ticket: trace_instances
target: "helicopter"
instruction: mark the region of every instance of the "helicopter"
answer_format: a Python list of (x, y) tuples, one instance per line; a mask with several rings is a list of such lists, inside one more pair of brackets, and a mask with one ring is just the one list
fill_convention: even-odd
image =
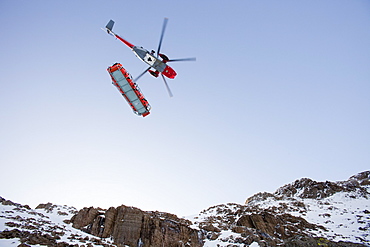
[(167, 64), (168, 62), (187, 61), (195, 61), (196, 58), (169, 59), (165, 54), (160, 53), (161, 48), (164, 34), (167, 26), (168, 18), (164, 18), (161, 34), (158, 47), (156, 54), (154, 50), (149, 51), (140, 46), (136, 46), (124, 39), (120, 36), (112, 31), (115, 22), (111, 19), (106, 26), (105, 29), (107, 33), (115, 37), (121, 41), (131, 49), (137, 57), (149, 66), (147, 69), (134, 79), (134, 83), (140, 78), (148, 71), (152, 76), (157, 77), (161, 76), (164, 82), (170, 97), (174, 96), (173, 95), (165, 78), (166, 77), (170, 79), (174, 79), (177, 74), (175, 70)]

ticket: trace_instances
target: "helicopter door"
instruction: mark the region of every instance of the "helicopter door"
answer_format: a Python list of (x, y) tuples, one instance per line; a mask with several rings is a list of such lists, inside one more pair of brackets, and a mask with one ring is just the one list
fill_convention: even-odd
[(157, 59), (153, 56), (148, 52), (147, 52), (144, 58), (144, 62), (145, 62), (151, 66), (153, 66), (156, 60)]

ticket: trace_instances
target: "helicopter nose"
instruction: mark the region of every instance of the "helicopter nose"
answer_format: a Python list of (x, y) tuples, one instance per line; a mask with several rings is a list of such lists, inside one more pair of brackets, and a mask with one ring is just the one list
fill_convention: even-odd
[(162, 71), (163, 75), (164, 75), (169, 78), (172, 79), (174, 79), (175, 78), (177, 74), (171, 67), (167, 66), (163, 72)]

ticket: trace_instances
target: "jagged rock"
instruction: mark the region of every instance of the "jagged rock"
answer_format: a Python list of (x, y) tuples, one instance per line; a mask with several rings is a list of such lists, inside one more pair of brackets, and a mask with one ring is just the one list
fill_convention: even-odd
[[(77, 213), (79, 214), (74, 215), (71, 220), (72, 223), (74, 228), (81, 229), (87, 226), (99, 215), (99, 211), (96, 209), (92, 207), (88, 207), (90, 208), (84, 208)], [(87, 229), (87, 232), (91, 230)]]
[(31, 208), (27, 205), (23, 205), (16, 203), (13, 202), (9, 200), (7, 200), (2, 197), (0, 197), (0, 203), (4, 205), (8, 205), (13, 206), (20, 208), (30, 209)]
[(22, 231), (21, 231), (17, 229), (13, 229), (11, 230), (5, 230), (1, 232), (0, 233), (0, 239), (6, 239), (21, 238), (23, 235)]
[(5, 198), (0, 197), (0, 203), (4, 205), (10, 205), (15, 206), (16, 204), (9, 200), (3, 199)]
[(308, 178), (301, 178), (303, 179), (296, 180), (293, 184), (289, 184), (280, 188), (280, 189), (274, 194), (278, 196), (291, 197), (296, 195), (302, 198), (320, 199), (328, 197), (332, 195), (337, 192), (345, 190), (343, 187), (335, 183), (329, 181), (323, 182), (317, 182), (312, 180)]
[(210, 223), (208, 222), (203, 222), (205, 223), (200, 223), (199, 227), (204, 230), (208, 232), (221, 232), (221, 230), (217, 227), (216, 227)]
[(53, 204), (49, 202), (45, 204), (40, 204), (35, 208), (38, 209), (52, 209), (53, 208)]
[(110, 236), (111, 235), (112, 235), (115, 224), (117, 212), (116, 208), (112, 207), (110, 207), (105, 213), (104, 231), (103, 232), (102, 237), (105, 238)]
[[(366, 171), (350, 177), (347, 181), (329, 182), (318, 182), (308, 178), (299, 179), (292, 183), (283, 186), (273, 193), (264, 192), (255, 194), (246, 200), (245, 205), (225, 204), (214, 206), (202, 211), (198, 216), (194, 217), (195, 225), (205, 232), (204, 237), (213, 243), (223, 246), (241, 243), (248, 245), (253, 242), (258, 242), (260, 246), (316, 246), (320, 245), (327, 246), (367, 246), (370, 242), (369, 236), (370, 220), (368, 202), (370, 195), (370, 171)], [(340, 241), (354, 241), (355, 243)], [(344, 219), (338, 222), (338, 218)]]
[(269, 199), (267, 198), (272, 198), (276, 199), (276, 196), (270, 193), (266, 192), (260, 192), (258, 193), (257, 193), (249, 198), (245, 201), (245, 204), (247, 204), (253, 201), (261, 201)]
[(317, 228), (321, 228), (325, 230), (323, 227), (308, 223), (306, 220), (300, 217), (296, 217), (289, 214), (278, 215), (274, 215), (268, 212), (261, 212), (263, 213), (255, 214), (243, 215), (236, 223), (237, 226), (243, 226), (256, 229), (265, 235), (271, 238), (273, 237), (285, 240), (289, 238), (297, 235), (301, 235), (305, 236), (307, 234), (302, 234), (302, 229), (311, 229), (316, 230)]
[[(258, 193), (248, 198), (245, 205), (231, 203), (213, 206), (203, 211), (190, 222), (168, 213), (156, 212), (146, 212), (137, 208), (124, 206), (112, 207), (107, 210), (92, 207), (79, 210), (65, 206), (58, 206), (51, 203), (41, 204), (37, 207), (40, 211), (32, 210), (26, 205), (18, 204), (0, 197), (0, 205), (2, 209), (0, 217), (5, 219), (3, 226), (7, 228), (0, 232), (0, 238), (17, 239), (24, 244), (20, 247), (38, 245), (62, 247), (80, 246), (91, 247), (95, 245), (125, 247), (167, 246), (172, 247), (198, 247), (203, 246), (203, 240), (209, 242), (210, 246), (248, 246), (254, 242), (258, 243), (260, 247), (271, 246), (293, 247), (310, 246), (351, 247), (366, 246), (370, 245), (370, 210), (368, 202), (370, 195), (370, 171), (366, 171), (350, 177), (347, 181), (331, 182), (317, 182), (308, 178), (299, 179), (290, 184), (284, 185), (273, 193)], [(71, 230), (69, 224), (83, 231)], [(61, 217), (56, 223), (52, 222), (55, 217)], [(95, 238), (85, 233), (93, 234)], [(69, 243), (62, 242), (62, 238)]]
[(184, 219), (180, 219), (176, 216), (172, 214), (157, 212), (145, 212), (139, 209), (122, 205), (116, 208), (112, 207), (105, 211), (92, 208), (85, 208), (79, 211), (71, 220), (73, 227), (83, 230), (95, 236), (105, 238), (112, 237), (116, 246), (122, 246), (126, 245), (133, 246), (140, 246), (144, 247), (149, 246), (153, 247), (160, 246), (183, 246), (183, 244), (189, 244), (193, 247), (203, 246), (200, 237), (200, 232), (194, 229), (190, 228), (190, 222)]
[(297, 196), (301, 198), (320, 199), (326, 198), (338, 192), (356, 192), (361, 196), (366, 198), (370, 196), (369, 193), (363, 186), (370, 184), (370, 171), (365, 171), (349, 178), (347, 181), (333, 182), (328, 181), (324, 182), (318, 182), (308, 178), (297, 179), (294, 183), (285, 185), (277, 190), (272, 196), (279, 197), (290, 197)]
[(32, 232), (27, 231), (23, 231), (16, 229), (12, 229), (14, 230), (5, 230), (1, 232), (0, 233), (0, 239), (3, 238), (8, 239), (19, 238), (22, 243), (26, 243), (32, 245), (37, 245), (37, 244), (49, 246), (56, 246), (56, 239), (60, 239), (58, 237), (54, 237), (48, 234), (45, 234), (41, 232), (36, 231)]
[[(55, 247), (60, 247), (83, 246), (89, 246), (94, 240), (86, 239), (86, 233), (71, 230), (64, 221), (67, 219), (70, 220), (74, 212), (78, 213), (75, 208), (66, 206), (60, 206), (49, 203), (39, 205), (37, 210), (32, 210), (29, 206), (16, 203), (0, 198), (0, 216), (1, 222), (0, 229), (4, 229), (0, 233), (0, 239), (16, 239), (20, 242), (28, 246), (38, 245)], [(99, 244), (106, 247), (111, 246), (109, 240), (105, 241), (98, 240), (94, 241), (99, 243)], [(74, 240), (68, 243), (65, 242), (61, 239), (69, 239), (74, 234)], [(59, 220), (55, 218), (59, 216)]]
[(363, 186), (368, 185), (370, 185), (370, 171), (365, 171), (360, 173), (359, 173), (350, 177), (349, 180), (354, 180), (358, 181), (359, 184)]

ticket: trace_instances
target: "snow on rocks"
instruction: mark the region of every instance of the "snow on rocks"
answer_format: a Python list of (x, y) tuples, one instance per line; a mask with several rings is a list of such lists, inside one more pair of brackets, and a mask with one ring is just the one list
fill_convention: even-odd
[(245, 205), (231, 203), (213, 206), (188, 219), (194, 223), (193, 228), (203, 230), (205, 238), (205, 246), (247, 246), (255, 243), (264, 246), (272, 246), (290, 243), (294, 243), (297, 247), (304, 244), (315, 245), (326, 245), (329, 241), (338, 246), (356, 246), (360, 245), (370, 246), (370, 170), (350, 177), (347, 181), (331, 182), (319, 182), (306, 178), (300, 179), (290, 184), (282, 186), (274, 193), (258, 193), (247, 199)]
[(9, 246), (17, 246), (22, 243), (25, 243), (31, 246), (66, 246), (78, 244), (78, 245), (93, 246), (114, 246), (109, 239), (100, 239), (76, 229), (68, 222), (77, 211), (74, 207), (54, 205), (50, 203), (46, 204), (40, 204), (36, 209), (32, 209), (28, 206), (15, 203), (0, 197), (0, 246), (8, 247)]

